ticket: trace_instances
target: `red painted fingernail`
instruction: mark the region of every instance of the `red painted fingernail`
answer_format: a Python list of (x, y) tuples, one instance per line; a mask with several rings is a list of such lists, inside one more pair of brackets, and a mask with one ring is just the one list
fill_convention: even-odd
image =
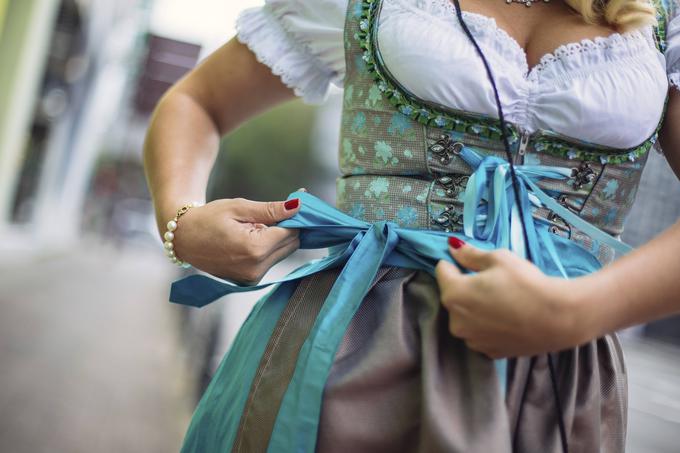
[(292, 210), (297, 209), (300, 203), (300, 199), (299, 198), (295, 198), (287, 201), (283, 204), (286, 210)]
[(448, 242), (451, 247), (457, 250), (464, 246), (466, 243), (463, 241), (457, 238), (457, 237), (452, 236), (448, 238)]

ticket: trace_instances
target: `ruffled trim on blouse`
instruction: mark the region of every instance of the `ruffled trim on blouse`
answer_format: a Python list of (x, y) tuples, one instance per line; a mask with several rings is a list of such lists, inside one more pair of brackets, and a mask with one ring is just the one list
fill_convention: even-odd
[[(655, 48), (652, 41), (647, 38), (641, 30), (613, 34), (561, 45), (552, 52), (544, 55), (533, 68), (529, 69), (526, 52), (509, 33), (497, 24), (495, 18), (473, 12), (463, 11), (463, 16), (467, 25), (478, 41), (483, 42), (506, 60), (513, 63), (524, 74), (535, 78), (543, 73), (558, 76), (566, 72), (583, 72), (584, 68), (594, 69), (604, 62), (629, 58), (633, 60), (643, 51), (651, 52)], [(455, 17), (456, 10), (452, 0), (391, 0), (405, 6), (416, 7), (427, 15), (431, 21), (433, 17)]]
[[(296, 19), (287, 16), (291, 1), (270, 1), (263, 7), (247, 9), (240, 14), (236, 22), (237, 38), (254, 53), (258, 61), (269, 67), (275, 75), (279, 76), (285, 85), (292, 89), (297, 96), (302, 97), (305, 102), (311, 104), (320, 104), (326, 99), (331, 83), (341, 85), (344, 74), (343, 68), (328, 59), (330, 54), (337, 54), (337, 50), (332, 48), (315, 48), (313, 44), (323, 44), (323, 39), (319, 39), (319, 32), (310, 32), (308, 37), (295, 32), (295, 27), (290, 25), (290, 19)], [(342, 38), (336, 46), (342, 54)], [(332, 32), (332, 26), (327, 31)]]
[(596, 37), (592, 39), (584, 39), (580, 41), (561, 45), (552, 52), (544, 55), (531, 71), (537, 75), (559, 68), (558, 72), (552, 71), (556, 76), (564, 72), (571, 73), (578, 72), (587, 73), (597, 69), (602, 63), (614, 61), (620, 62), (629, 60), (629, 64), (642, 64), (639, 55), (644, 52), (656, 52), (640, 29), (624, 33), (616, 33), (603, 37)]

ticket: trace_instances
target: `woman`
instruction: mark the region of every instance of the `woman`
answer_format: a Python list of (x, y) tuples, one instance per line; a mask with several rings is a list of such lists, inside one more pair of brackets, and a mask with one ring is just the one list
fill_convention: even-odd
[[(298, 95), (313, 103), (324, 98), (330, 83), (345, 87), (340, 160), (343, 177), (338, 180), (338, 208), (367, 223), (452, 232), (460, 231), (465, 222), (462, 197), (481, 158), (505, 155), (498, 109), (484, 66), (449, 0), (269, 0), (265, 7), (247, 11), (240, 17), (238, 37), (216, 52), (166, 95), (157, 108), (145, 148), (146, 165), (161, 232), (179, 207), (194, 199), (202, 200), (220, 136), (258, 112)], [(626, 408), (625, 370), (619, 344), (613, 334), (553, 356), (510, 359), (504, 395), (494, 363), (450, 335), (435, 280), (429, 274), (400, 267), (383, 267), (345, 332), (326, 381), (315, 440), (318, 451), (544, 451), (624, 451)], [(671, 80), (678, 84), (680, 44), (675, 43), (680, 22), (672, 8), (657, 31), (652, 26), (656, 12), (649, 4), (628, 0), (599, 3), (551, 0), (528, 8), (518, 3), (464, 1), (464, 21), (492, 68), (509, 130), (513, 162), (528, 169), (569, 168), (568, 177), (537, 181), (560, 205), (532, 212), (560, 244), (577, 243), (607, 263), (613, 257), (611, 243), (594, 229), (617, 235), (632, 202), (647, 153), (655, 142)], [(297, 451), (300, 432), (288, 429), (280, 414), (296, 404), (304, 405), (308, 394), (290, 392), (311, 332), (340, 271), (332, 268), (276, 291), (287, 299), (272, 318), (267, 340), (248, 337), (248, 323), (236, 345), (256, 352), (257, 370), (244, 381), (231, 353), (214, 378), (193, 419), (183, 451)], [(235, 198), (183, 210), (168, 227), (171, 255), (214, 275), (242, 282), (257, 282), (272, 265), (297, 249), (300, 238), (294, 230), (272, 226), (305, 211), (299, 200), (263, 204)], [(575, 228), (563, 220), (572, 212), (596, 227)], [(674, 95), (668, 104), (671, 114), (679, 108)], [(453, 278), (439, 267), (442, 282)], [(261, 308), (274, 310), (276, 299)], [(264, 318), (259, 310), (248, 320)]]

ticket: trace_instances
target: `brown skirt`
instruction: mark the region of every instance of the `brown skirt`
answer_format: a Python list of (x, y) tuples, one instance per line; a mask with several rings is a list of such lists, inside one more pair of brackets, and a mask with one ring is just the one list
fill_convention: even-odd
[[(323, 453), (404, 452), (446, 452), (489, 453), (521, 452), (562, 453), (556, 405), (546, 357), (515, 359), (509, 361), (506, 396), (501, 390), (493, 361), (468, 349), (463, 342), (448, 333), (448, 313), (441, 308), (436, 281), (424, 272), (385, 267), (354, 317), (339, 348), (325, 390), (316, 450)], [(608, 336), (575, 349), (553, 354), (570, 452), (623, 453), (625, 449), (627, 402), (626, 375), (621, 348), (615, 336)], [(281, 399), (294, 370), (296, 356), (339, 272), (331, 270), (303, 279), (284, 311), (270, 340), (251, 389), (233, 451), (250, 452), (265, 451)]]

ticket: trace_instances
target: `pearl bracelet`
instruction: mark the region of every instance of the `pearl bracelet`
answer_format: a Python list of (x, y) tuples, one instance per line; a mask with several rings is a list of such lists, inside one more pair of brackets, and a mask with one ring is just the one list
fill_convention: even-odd
[(163, 245), (167, 256), (173, 263), (183, 268), (189, 268), (191, 265), (177, 257), (174, 247), (175, 231), (177, 231), (179, 219), (192, 208), (201, 206), (203, 203), (196, 202), (192, 202), (181, 207), (173, 219), (168, 222), (166, 227), (167, 229), (163, 237), (165, 241)]

